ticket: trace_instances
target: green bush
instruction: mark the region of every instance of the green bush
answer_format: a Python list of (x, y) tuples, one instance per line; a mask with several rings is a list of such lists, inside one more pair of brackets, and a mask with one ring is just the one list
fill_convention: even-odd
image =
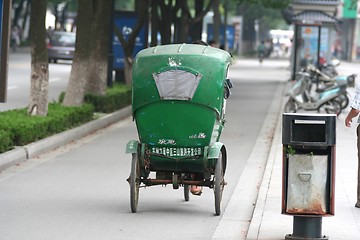
[(85, 95), (85, 102), (94, 105), (96, 113), (97, 112), (108, 113), (116, 111), (127, 106), (132, 103), (131, 102), (131, 90), (130, 86), (125, 85), (116, 83), (112, 87), (107, 89), (106, 94), (103, 96), (92, 94), (89, 93)]
[(26, 108), (0, 112), (0, 153), (10, 150), (14, 146), (22, 146), (27, 144), (63, 131), (77, 126), (92, 120), (94, 116), (94, 111), (98, 112), (107, 113), (113, 112), (131, 104), (131, 89), (129, 86), (121, 84), (114, 84), (114, 87), (108, 88), (105, 96), (100, 96), (92, 94), (86, 94), (85, 99), (85, 104), (80, 107), (73, 107), (63, 106), (60, 104), (65, 96), (63, 92), (59, 97), (59, 103), (50, 103), (48, 107), (48, 114), (46, 117), (38, 116), (28, 116)]
[(35, 141), (71, 128), (92, 120), (93, 116), (94, 108), (91, 104), (86, 104), (80, 107), (67, 107), (56, 103), (49, 104), (48, 112), (48, 116), (45, 117), (41, 116), (29, 116), (26, 109), (20, 109), (12, 110), (0, 113), (0, 128), (3, 132), (0, 132), (0, 153), (9, 150), (14, 146), (22, 146)]
[(0, 130), (0, 153), (3, 152), (7, 151), (7, 150), (11, 149), (12, 145), (12, 142), (11, 137), (9, 132), (2, 130)]

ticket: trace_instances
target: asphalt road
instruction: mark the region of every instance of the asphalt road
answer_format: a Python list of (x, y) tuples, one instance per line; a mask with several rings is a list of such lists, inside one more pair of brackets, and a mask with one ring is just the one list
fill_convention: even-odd
[[(222, 217), (214, 216), (214, 198), (212, 189), (205, 189), (201, 197), (192, 196), (189, 202), (184, 202), (182, 189), (173, 191), (172, 186), (163, 187), (159, 186), (140, 189), (138, 212), (134, 214), (130, 212), (129, 195), (129, 186), (125, 179), (129, 176), (131, 157), (125, 154), (126, 143), (132, 139), (138, 139), (135, 125), (130, 117), (124, 120), (65, 146), (8, 169), (0, 173), (0, 238), (9, 240), (28, 239), (26, 240), (53, 239), (65, 240), (72, 239), (146, 239), (150, 240), (175, 239), (211, 239)], [(241, 60), (230, 69), (230, 76), (235, 86), (227, 103), (226, 117), (227, 121), (221, 140), (228, 148), (228, 164), (225, 178), (228, 184), (223, 193), (222, 209), (225, 209), (229, 201), (258, 138), (271, 138), (271, 136), (259, 136), (269, 109), (280, 85), (285, 84), (287, 77), (284, 70), (289, 64), (285, 61), (267, 61), (261, 66), (254, 60)]]
[[(26, 107), (30, 103), (31, 59), (30, 53), (26, 50), (19, 50), (19, 52), (10, 52), (9, 56), (8, 65), (8, 74), (7, 99), (6, 103), (0, 103), (0, 111), (5, 111), (10, 109)], [(65, 91), (70, 73), (71, 67), (71, 61), (59, 61), (59, 64), (49, 64), (49, 102), (57, 101), (59, 96), (61, 92)]]

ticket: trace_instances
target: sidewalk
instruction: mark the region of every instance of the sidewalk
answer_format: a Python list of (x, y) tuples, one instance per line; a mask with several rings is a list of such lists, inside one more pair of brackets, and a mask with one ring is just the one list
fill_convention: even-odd
[[(356, 201), (357, 165), (356, 132), (356, 123), (350, 128), (344, 127), (344, 121), (349, 108), (343, 111), (337, 120), (336, 153), (335, 195), (335, 216), (322, 218), (322, 234), (332, 239), (341, 240), (360, 239), (360, 209), (353, 207)], [(281, 215), (282, 176), (282, 140), (281, 117), (282, 113), (280, 112), (279, 120), (277, 126), (262, 182), (260, 188), (255, 208), (247, 235), (246, 240), (275, 240), (284, 239), (286, 234), (293, 234), (293, 217), (288, 215)], [(354, 89), (349, 89), (350, 96), (353, 96)]]

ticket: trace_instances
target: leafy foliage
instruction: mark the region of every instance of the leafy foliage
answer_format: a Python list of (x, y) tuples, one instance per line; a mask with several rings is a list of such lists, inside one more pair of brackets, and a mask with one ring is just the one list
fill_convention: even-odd
[(12, 110), (0, 113), (0, 128), (1, 130), (0, 135), (2, 140), (0, 142), (0, 152), (6, 151), (13, 146), (21, 146), (29, 143), (74, 127), (91, 120), (93, 116), (93, 106), (89, 104), (84, 105), (80, 107), (64, 107), (56, 103), (49, 104), (48, 117), (38, 116), (29, 116), (26, 111), (26, 109), (20, 109)]
[(108, 88), (106, 94), (107, 95), (101, 96), (103, 95), (87, 94), (85, 96), (85, 102), (91, 104), (95, 107), (95, 111), (98, 112), (109, 113), (115, 111), (124, 107), (131, 104), (131, 87), (128, 85), (118, 84), (114, 84), (113, 88)]
[[(13, 146), (22, 146), (35, 141), (83, 124), (93, 119), (94, 113), (95, 111), (105, 113), (113, 112), (131, 104), (131, 89), (129, 86), (122, 84), (114, 84), (113, 88), (108, 88), (105, 96), (87, 94), (87, 104), (78, 107), (68, 106), (64, 106), (59, 103), (50, 103), (47, 117), (41, 116), (32, 116), (28, 115), (26, 109), (18, 109), (0, 112), (0, 153), (10, 150)], [(64, 93), (59, 96), (60, 103), (64, 96)]]
[(290, 145), (286, 145), (285, 147), (284, 145), (285, 151), (286, 153), (290, 155), (294, 155), (296, 152), (296, 150)]

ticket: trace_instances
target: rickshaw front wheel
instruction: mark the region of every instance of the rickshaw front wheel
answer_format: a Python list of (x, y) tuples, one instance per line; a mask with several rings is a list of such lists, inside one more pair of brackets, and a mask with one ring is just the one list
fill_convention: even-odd
[(221, 203), (222, 195), (225, 183), (224, 178), (223, 152), (224, 150), (222, 149), (217, 160), (214, 177), (214, 187), (215, 207), (215, 215), (219, 216), (221, 213)]
[(131, 210), (134, 214), (137, 210), (138, 200), (139, 196), (140, 180), (140, 167), (137, 153), (133, 153), (132, 156), (132, 160), (130, 178), (130, 200)]

